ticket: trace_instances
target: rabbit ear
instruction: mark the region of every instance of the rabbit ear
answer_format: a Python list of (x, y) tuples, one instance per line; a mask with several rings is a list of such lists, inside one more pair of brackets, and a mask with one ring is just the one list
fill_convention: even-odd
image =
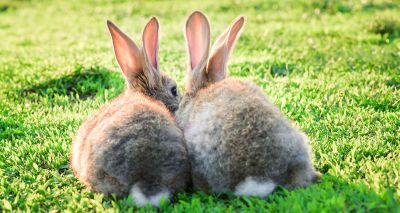
[(111, 35), (113, 43), (114, 50), (117, 61), (125, 76), (128, 81), (135, 77), (142, 71), (142, 67), (140, 57), (140, 51), (133, 41), (117, 27), (110, 21), (108, 19), (107, 25)]
[(154, 86), (160, 79), (160, 74), (158, 62), (158, 37), (159, 25), (158, 21), (156, 17), (152, 17), (148, 22), (145, 27), (143, 33), (143, 49), (144, 55), (143, 53), (144, 61), (144, 73), (147, 77), (150, 85)]
[(188, 48), (189, 62), (188, 71), (186, 77), (186, 82), (185, 86), (187, 91), (199, 89), (205, 82), (206, 78), (204, 73), (209, 53), (210, 41), (210, 28), (209, 23), (205, 15), (199, 11), (195, 11), (188, 17), (185, 30), (186, 36), (186, 40)]
[(245, 21), (245, 17), (241, 16), (234, 20), (234, 21), (228, 29), (223, 33), (219, 36), (216, 42), (213, 46), (213, 50), (210, 57), (207, 68), (207, 72), (208, 80), (212, 82), (216, 82), (222, 80), (226, 77), (227, 68), (227, 64), (229, 56), (239, 37), (242, 28), (243, 28)]
[(143, 34), (143, 47), (145, 54), (145, 56), (149, 63), (154, 69), (158, 70), (158, 35), (159, 25), (158, 21), (156, 17), (152, 17), (149, 21), (145, 27)]

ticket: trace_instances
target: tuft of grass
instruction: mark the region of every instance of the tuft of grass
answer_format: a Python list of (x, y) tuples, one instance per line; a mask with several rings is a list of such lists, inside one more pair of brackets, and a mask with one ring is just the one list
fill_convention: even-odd
[(11, 12), (15, 11), (18, 8), (22, 6), (28, 5), (30, 0), (3, 0), (1, 1), (0, 2), (0, 14), (2, 13)]
[(386, 81), (387, 86), (388, 86), (396, 90), (399, 90), (400, 88), (400, 75), (396, 75), (398, 76), (395, 76), (392, 78)]
[[(0, 25), (0, 211), (23, 211), (44, 212), (57, 211), (84, 212), (88, 211), (113, 212), (367, 212), (400, 212), (400, 89), (400, 40), (398, 34), (400, 3), (394, 0), (339, 1), (335, 0), (294, 0), (218, 1), (208, 0), (189, 2), (148, 1), (144, 2), (95, 0), (89, 1), (6, 1), (0, 2)], [(150, 16), (158, 16), (161, 26), (159, 60), (161, 69), (177, 80), (179, 87), (183, 88), (186, 60), (186, 50), (182, 29), (187, 15), (194, 10), (203, 10), (211, 21), (212, 36), (214, 40), (237, 15), (247, 15), (247, 23), (232, 55), (229, 70), (230, 75), (256, 83), (274, 103), (310, 137), (312, 148), (313, 161), (317, 169), (324, 174), (320, 182), (307, 188), (290, 191), (280, 188), (265, 199), (250, 197), (237, 197), (231, 194), (205, 194), (197, 191), (179, 194), (169, 203), (165, 202), (159, 209), (137, 207), (131, 198), (106, 198), (101, 194), (90, 192), (75, 178), (68, 166), (72, 138), (83, 120), (105, 103), (121, 93), (124, 87), (124, 81), (114, 57), (105, 21), (110, 18), (139, 44), (143, 27)]]
[(313, 5), (317, 8), (315, 9), (323, 13), (328, 13), (332, 14), (339, 13), (351, 13), (353, 9), (346, 1), (336, 0), (316, 0), (318, 1), (314, 1)]
[(366, 11), (375, 10), (381, 10), (394, 9), (399, 7), (399, 4), (395, 2), (397, 1), (387, 0), (369, 0), (366, 0), (362, 1), (362, 9)]
[(400, 37), (400, 21), (391, 17), (376, 17), (370, 25), (370, 31), (377, 34), (381, 35), (382, 37), (386, 37), (390, 39), (392, 39)]

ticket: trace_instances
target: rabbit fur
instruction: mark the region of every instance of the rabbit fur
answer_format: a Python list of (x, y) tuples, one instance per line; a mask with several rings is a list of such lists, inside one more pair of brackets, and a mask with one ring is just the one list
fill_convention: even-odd
[(124, 93), (104, 106), (85, 121), (80, 127), (72, 145), (70, 164), (76, 176), (91, 190), (108, 195), (124, 196), (131, 194), (137, 204), (143, 206), (149, 203), (154, 206), (158, 206), (162, 197), (167, 199), (176, 193), (184, 191), (190, 182), (190, 166), (182, 132), (176, 124), (173, 114), (177, 109), (181, 98), (176, 89), (176, 82), (160, 72), (157, 59), (158, 47), (158, 20), (154, 17), (149, 20), (143, 32), (143, 47), (141, 51), (132, 40), (111, 22), (107, 22), (111, 35), (117, 61), (121, 68), (127, 83), (127, 88)]
[(319, 173), (315, 171), (311, 162), (307, 136), (294, 127), (283, 115), (279, 110), (262, 92), (258, 87), (253, 84), (237, 79), (227, 77), (227, 64), (229, 56), (244, 25), (245, 21), (244, 17), (238, 17), (222, 35), (218, 37), (209, 56), (210, 36), (210, 28), (208, 20), (201, 12), (195, 11), (189, 16), (185, 27), (189, 59), (185, 85), (186, 92), (183, 97), (176, 115), (177, 122), (184, 133), (192, 169), (192, 179), (194, 187), (205, 192), (223, 192), (232, 191), (237, 195), (266, 197), (279, 185), (292, 189), (298, 187), (305, 187), (319, 178)]

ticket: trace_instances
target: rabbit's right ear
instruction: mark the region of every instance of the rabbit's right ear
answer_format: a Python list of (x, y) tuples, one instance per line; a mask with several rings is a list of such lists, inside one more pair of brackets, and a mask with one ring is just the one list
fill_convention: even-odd
[(238, 38), (243, 27), (245, 22), (245, 19), (242, 15), (235, 20), (233, 22), (229, 28), (223, 33), (219, 36), (217, 40), (213, 46), (213, 48), (208, 64), (207, 69), (208, 81), (213, 82), (217, 82), (224, 79), (227, 74), (227, 65), (230, 54), (235, 45)]
[(209, 23), (205, 15), (198, 11), (194, 11), (188, 18), (186, 24), (185, 32), (189, 58), (188, 62), (188, 70), (186, 76), (185, 88), (187, 92), (192, 91), (196, 91), (203, 86), (206, 82), (206, 77), (205, 70), (207, 63), (209, 53), (210, 41), (210, 28)]
[(132, 40), (117, 27), (110, 21), (108, 19), (107, 25), (111, 35), (113, 43), (114, 50), (117, 61), (125, 76), (128, 81), (130, 81), (142, 72), (141, 57), (140, 50)]
[(143, 33), (143, 55), (144, 59), (143, 68), (144, 76), (145, 74), (149, 85), (154, 88), (161, 83), (161, 74), (159, 70), (158, 59), (158, 45), (159, 23), (156, 17), (152, 17), (148, 22), (145, 27)]

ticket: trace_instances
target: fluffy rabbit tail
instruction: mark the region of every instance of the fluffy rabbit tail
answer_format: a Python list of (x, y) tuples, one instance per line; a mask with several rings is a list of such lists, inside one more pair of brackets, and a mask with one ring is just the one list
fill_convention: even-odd
[[(137, 183), (131, 188), (130, 193), (135, 202), (138, 206), (145, 207), (148, 203), (152, 206), (155, 207), (159, 207), (162, 199), (166, 202), (168, 201), (171, 193), (170, 192), (167, 188), (161, 187), (155, 187), (157, 188), (155, 192), (149, 193), (149, 191), (154, 191), (154, 185), (150, 187), (140, 184)], [(150, 190), (148, 189), (153, 188)]]
[(234, 190), (235, 195), (240, 196), (255, 196), (264, 198), (268, 196), (271, 192), (273, 192), (277, 185), (271, 180), (257, 180), (251, 177), (249, 177), (242, 181), (235, 187), (235, 192)]

